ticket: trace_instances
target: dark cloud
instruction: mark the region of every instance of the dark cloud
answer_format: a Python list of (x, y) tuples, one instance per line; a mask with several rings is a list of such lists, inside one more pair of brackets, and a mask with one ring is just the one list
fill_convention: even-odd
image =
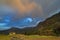
[[(34, 25), (34, 26), (37, 25), (40, 22), (45, 19), (48, 18), (50, 16), (54, 15), (54, 14), (60, 10), (60, 0), (0, 0), (0, 15), (3, 14), (6, 15), (8, 13), (9, 15), (11, 14), (13, 16), (14, 15), (14, 17), (12, 18), (12, 21), (13, 23), (11, 23), (12, 25), (9, 26), (12, 26), (12, 25), (18, 26), (18, 27), (22, 25), (23, 27), (33, 26)], [(31, 22), (31, 18), (33, 22)], [(31, 23), (29, 24), (29, 20)], [(3, 27), (0, 27), (1, 28), (4, 29)], [(13, 24), (13, 23), (16, 23), (16, 24)], [(25, 25), (25, 23), (27, 24)], [(7, 29), (8, 29), (8, 26)], [(0, 17), (2, 17), (0, 16)], [(17, 25), (17, 24), (19, 24)], [(29, 25), (27, 26), (27, 25)], [(6, 13), (6, 14), (5, 14)], [(28, 20), (27, 19), (28, 19)], [(27, 20), (27, 21), (26, 20)], [(26, 22), (25, 22), (26, 21)], [(6, 28), (5, 29), (6, 29)]]

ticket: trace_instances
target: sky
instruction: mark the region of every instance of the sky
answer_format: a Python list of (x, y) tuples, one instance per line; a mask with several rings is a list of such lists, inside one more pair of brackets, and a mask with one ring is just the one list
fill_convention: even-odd
[(35, 27), (38, 23), (43, 21), (49, 17), (52, 17), (50, 16), (54, 15), (60, 11), (60, 0), (0, 0), (0, 30), (6, 30), (11, 28), (12, 27), (20, 28), (31, 27)]

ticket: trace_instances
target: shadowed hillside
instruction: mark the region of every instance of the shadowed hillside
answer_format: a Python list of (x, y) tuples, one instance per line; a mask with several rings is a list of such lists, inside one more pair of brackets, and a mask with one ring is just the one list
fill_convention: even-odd
[(24, 30), (24, 34), (26, 34), (31, 35), (29, 34), (34, 35), (60, 35), (60, 12), (57, 14), (56, 14), (49, 18), (45, 20), (45, 21), (38, 24), (37, 27), (32, 28), (34, 27), (22, 29)]
[(57, 14), (56, 14), (42, 22), (41, 22), (36, 26), (38, 27), (29, 27), (31, 28), (27, 27), (29, 28), (20, 29), (16, 28), (12, 28), (8, 30), (0, 31), (0, 34), (7, 34), (11, 32), (14, 32), (18, 34), (33, 35), (60, 35), (60, 12)]

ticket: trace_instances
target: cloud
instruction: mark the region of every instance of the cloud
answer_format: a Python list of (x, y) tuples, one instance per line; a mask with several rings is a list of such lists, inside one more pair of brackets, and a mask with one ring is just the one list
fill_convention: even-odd
[[(13, 4), (12, 2), (14, 8), (15, 8), (21, 13), (19, 14), (24, 13), (30, 12), (35, 9), (38, 9), (38, 11), (42, 12), (42, 7), (40, 6), (36, 3), (34, 1), (30, 2), (30, 0), (22, 0), (24, 1), (20, 0), (14, 0)], [(40, 9), (39, 10), (39, 8), (40, 8)]]
[[(25, 16), (31, 14), (32, 16), (35, 16), (35, 13), (37, 11), (39, 13), (38, 15), (40, 14), (41, 15), (42, 14), (42, 8), (41, 5), (39, 5), (34, 0), (4, 0), (2, 1), (0, 0), (1, 3), (2, 3), (2, 5), (6, 5), (13, 9), (13, 10), (18, 11), (19, 14), (20, 14), (20, 16)], [(34, 10), (35, 10), (35, 11)], [(36, 15), (37, 15), (37, 14)]]
[[(19, 15), (12, 14), (14, 15), (14, 17), (13, 16), (11, 21), (12, 21), (12, 23), (10, 23), (11, 25), (8, 25), (10, 27), (4, 26), (5, 24), (1, 24), (0, 26), (2, 26), (2, 27), (0, 27), (1, 30), (10, 29), (11, 27), (10, 26), (14, 25), (13, 26), (19, 26), (17, 27), (18, 29), (19, 27), (21, 28), (23, 28), (23, 27), (28, 27), (28, 26), (31, 27), (31, 26), (36, 26), (37, 24), (43, 20), (44, 21), (47, 17), (50, 17), (56, 13), (56, 11), (58, 12), (57, 10), (59, 10), (60, 11), (60, 0), (33, 0), (33, 1), (32, 0), (0, 0), (0, 12), (2, 14), (1, 11), (5, 13), (6, 12), (7, 13), (9, 11), (9, 14), (11, 11), (12, 13), (16, 13), (17, 10), (17, 14), (19, 14)], [(28, 18), (32, 18), (33, 19), (33, 22), (31, 24), (28, 24), (28, 22), (25, 22), (25, 19), (26, 21), (29, 21), (29, 20), (32, 21), (31, 19), (28, 19)], [(22, 27), (20, 27), (21, 25), (20, 24), (22, 24)], [(25, 23), (28, 25), (25, 25)], [(1, 5), (3, 5), (1, 6)], [(1, 9), (3, 9), (1, 10)], [(3, 11), (3, 10), (5, 10)], [(42, 17), (44, 17), (42, 18)], [(21, 22), (19, 23), (19, 22)], [(16, 25), (15, 24), (16, 23)], [(13, 11), (13, 12), (12, 12)], [(23, 19), (23, 20), (22, 20)], [(27, 19), (27, 20), (26, 20)], [(21, 20), (22, 20), (22, 21)], [(3, 26), (2, 25), (3, 25)]]
[(8, 5), (8, 6), (17, 11), (18, 11), (18, 12), (22, 18), (22, 14), (23, 16), (27, 16), (30, 15), (34, 17), (34, 16), (37, 17), (38, 16), (39, 17), (43, 17), (41, 16), (45, 17), (48, 17), (49, 14), (51, 13), (51, 14), (55, 12), (56, 10), (60, 9), (59, 1), (60, 1), (60, 0), (4, 0), (0, 0), (0, 4)]

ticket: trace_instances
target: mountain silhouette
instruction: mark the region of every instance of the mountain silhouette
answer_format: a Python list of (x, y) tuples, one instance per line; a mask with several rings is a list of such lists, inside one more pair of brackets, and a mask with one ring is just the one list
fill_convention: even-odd
[(11, 32), (16, 32), (14, 33), (19, 34), (32, 35), (53, 35), (60, 34), (60, 12), (56, 14), (51, 17), (46, 19), (45, 21), (41, 22), (35, 27), (28, 27), (21, 29), (12, 27), (11, 29), (0, 31), (0, 34), (9, 34)]

